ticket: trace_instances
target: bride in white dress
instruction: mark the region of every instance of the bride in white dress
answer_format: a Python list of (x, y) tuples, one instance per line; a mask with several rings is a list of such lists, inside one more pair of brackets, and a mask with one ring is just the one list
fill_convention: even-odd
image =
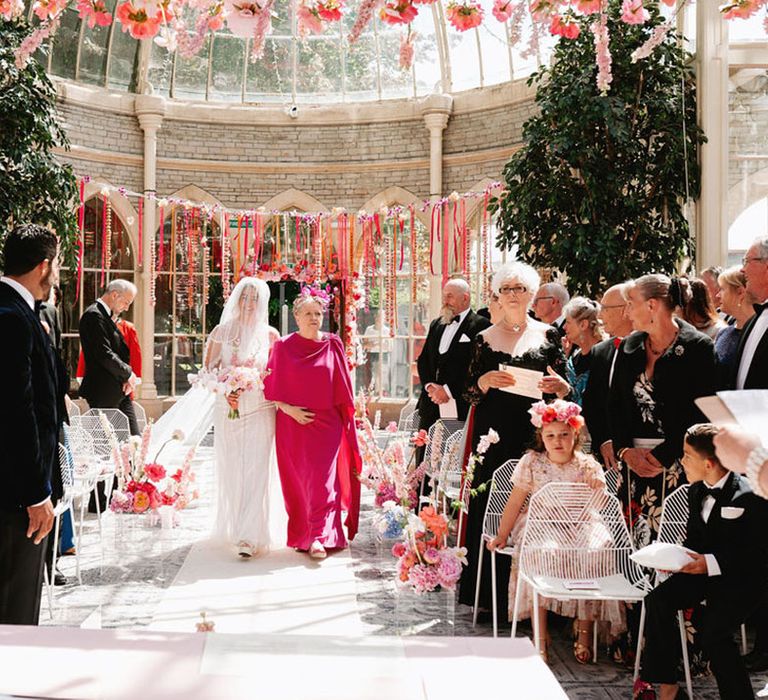
[[(264, 399), (263, 390), (258, 389), (238, 395), (217, 396), (214, 412), (214, 436), (217, 482), (217, 503), (214, 539), (236, 547), (238, 555), (245, 558), (264, 553), (270, 548), (285, 542), (285, 511), (279, 483), (274, 446), (275, 424), (275, 405)], [(205, 348), (204, 363), (206, 369), (247, 365), (263, 369), (266, 365), (271, 347), (280, 334), (268, 324), (269, 287), (263, 280), (246, 277), (238, 282), (225, 305), (220, 322), (212, 331)], [(240, 417), (235, 419), (228, 418), (229, 408), (238, 408)]]

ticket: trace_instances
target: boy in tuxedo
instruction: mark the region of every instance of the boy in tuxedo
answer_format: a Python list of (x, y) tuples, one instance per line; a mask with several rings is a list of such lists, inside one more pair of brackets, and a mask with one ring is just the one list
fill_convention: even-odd
[(676, 620), (677, 611), (706, 600), (706, 610), (700, 633), (721, 697), (727, 700), (753, 699), (754, 695), (748, 674), (734, 640), (734, 634), (746, 617), (755, 610), (765, 596), (768, 586), (768, 502), (754, 494), (743, 477), (727, 471), (716, 456), (713, 440), (718, 430), (713, 424), (696, 424), (685, 435), (682, 463), (691, 486), (688, 492), (689, 512), (685, 545), (697, 553), (691, 555), (691, 562), (660, 584), (645, 599), (647, 622), (642, 679), (660, 684), (659, 700), (671, 700), (678, 694), (677, 667), (681, 652)]

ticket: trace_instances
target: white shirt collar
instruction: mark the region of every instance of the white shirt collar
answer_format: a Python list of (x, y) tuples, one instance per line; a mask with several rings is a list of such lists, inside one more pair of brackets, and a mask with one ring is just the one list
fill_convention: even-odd
[(35, 303), (35, 299), (31, 292), (25, 287), (15, 280), (8, 277), (4, 276), (0, 277), (0, 281), (8, 285), (20, 294), (24, 300), (29, 306), (34, 313)]
[(465, 319), (467, 315), (471, 309), (469, 308), (468, 308), (458, 314), (459, 318), (458, 322), (459, 326)]
[(106, 304), (101, 298), (99, 298), (95, 301), (102, 306), (107, 313), (109, 318), (112, 318), (112, 312)]
[(731, 473), (727, 473), (719, 480), (713, 485), (709, 485), (705, 480), (704, 482), (705, 486), (709, 489), (720, 488), (724, 487), (727, 480)]

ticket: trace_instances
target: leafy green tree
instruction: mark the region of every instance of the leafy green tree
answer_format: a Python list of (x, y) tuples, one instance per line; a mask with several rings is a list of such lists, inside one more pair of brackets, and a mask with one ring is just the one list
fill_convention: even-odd
[(683, 257), (693, 253), (693, 242), (684, 213), (684, 203), (698, 196), (700, 181), (697, 151), (706, 138), (697, 126), (694, 77), (687, 56), (672, 33), (646, 58), (633, 63), (631, 56), (662, 20), (657, 10), (650, 7), (651, 18), (644, 27), (620, 22), (621, 0), (610, 0), (608, 21), (613, 81), (605, 96), (597, 89), (594, 38), (589, 26), (593, 18), (583, 18), (579, 38), (558, 42), (552, 67), (535, 73), (528, 83), (537, 85), (536, 102), (541, 113), (525, 122), (523, 130), (524, 147), (514, 155), (504, 169), (507, 192), (498, 203), (500, 232), (496, 243), (502, 248), (519, 247), (519, 256), (538, 267), (556, 268), (567, 274), (571, 291), (595, 295), (608, 285), (651, 272), (672, 272)]
[(69, 142), (55, 115), (56, 93), (42, 66), (32, 59), (23, 70), (15, 66), (14, 51), (31, 31), (25, 21), (0, 21), (0, 247), (9, 230), (18, 224), (28, 222), (49, 226), (59, 234), (65, 256), (72, 251), (77, 232), (77, 207), (79, 202), (76, 178), (71, 167), (58, 161), (53, 151), (54, 146), (68, 148)]

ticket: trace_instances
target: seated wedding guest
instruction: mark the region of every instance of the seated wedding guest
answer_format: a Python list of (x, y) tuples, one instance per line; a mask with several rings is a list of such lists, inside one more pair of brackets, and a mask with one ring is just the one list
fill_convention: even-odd
[(678, 460), (682, 455), (682, 440), (687, 427), (702, 420), (703, 415), (693, 402), (696, 398), (714, 394), (716, 367), (712, 340), (673, 314), (688, 303), (691, 295), (687, 279), (651, 273), (626, 285), (627, 314), (636, 330), (619, 344), (609, 399), (609, 413), (613, 444), (617, 457), (626, 465), (619, 494), (632, 516), (629, 524), (637, 546), (643, 546), (655, 539), (658, 528), (658, 514), (665, 496), (684, 481), (684, 474)]
[[(464, 279), (456, 278), (447, 281), (443, 287), (441, 315), (431, 322), (425, 343), (417, 362), (419, 377), (423, 389), (417, 404), (420, 421), (419, 428), (427, 430), (440, 418), (457, 418), (464, 421), (467, 417), (468, 405), (462, 394), (469, 364), (472, 342), (477, 334), (490, 325), (488, 320), (480, 316), (470, 308), (470, 286)], [(451, 401), (455, 401), (455, 410), (448, 411)]]
[(608, 421), (608, 395), (612, 380), (617, 348), (623, 338), (632, 332), (632, 325), (625, 314), (626, 304), (623, 294), (624, 284), (618, 284), (607, 289), (601, 298), (598, 316), (603, 324), (603, 329), (610, 337), (594, 346), (591, 351), (592, 360), (589, 377), (583, 393), (582, 410), (592, 442), (592, 453), (601, 460), (607, 469), (614, 469), (618, 466), (613, 448)]
[(682, 310), (682, 318), (698, 330), (714, 340), (718, 333), (727, 325), (718, 315), (714, 305), (714, 297), (711, 296), (707, 286), (702, 280), (693, 278), (689, 282), (691, 293), (691, 298)]
[(733, 319), (733, 323), (721, 329), (715, 339), (715, 350), (721, 374), (720, 388), (726, 388), (730, 377), (735, 373), (739, 345), (744, 327), (754, 314), (754, 299), (746, 287), (746, 278), (740, 266), (734, 266), (722, 272), (718, 278), (719, 290), (717, 298), (721, 311)]
[(691, 486), (688, 492), (689, 512), (684, 546), (694, 551), (690, 562), (648, 594), (645, 599), (646, 618), (645, 637), (641, 678), (646, 682), (660, 685), (659, 700), (671, 700), (677, 696), (678, 667), (680, 652), (677, 612), (706, 600), (706, 610), (699, 627), (700, 642), (709, 659), (721, 698), (732, 700), (753, 699), (754, 694), (747, 670), (733, 638), (738, 627), (763, 599), (768, 586), (768, 504), (753, 493), (746, 479), (728, 472), (716, 456), (713, 439), (719, 430), (713, 424), (699, 424), (691, 427), (685, 435), (683, 466)]
[(47, 299), (52, 286), (59, 281), (59, 245), (57, 235), (44, 227), (31, 224), (17, 225), (5, 235), (3, 275), (0, 280), (0, 362), (4, 372), (3, 399), (0, 403), (0, 475), (3, 485), (0, 495), (0, 624), (38, 625), (47, 536), (54, 522), (51, 482), (53, 471), (58, 465), (58, 378), (51, 344), (35, 312), (35, 302)]
[[(549, 404), (541, 400), (530, 408), (531, 423), (536, 429), (536, 445), (523, 456), (516, 467), (512, 479), (514, 487), (505, 506), (496, 537), (487, 544), (489, 550), (514, 544), (509, 581), (509, 615), (512, 620), (515, 596), (520, 596), (518, 615), (519, 619), (531, 618), (534, 613), (531, 587), (525, 582), (521, 590), (517, 590), (519, 555), (527, 514), (525, 504), (530, 496), (551, 482), (569, 482), (584, 483), (596, 490), (605, 490), (605, 482), (601, 466), (591, 457), (580, 450), (580, 434), (584, 423), (580, 407), (575, 403), (559, 400)], [(605, 620), (611, 623), (611, 634), (616, 635), (625, 630), (624, 604), (615, 601), (560, 600), (542, 597), (538, 611), (543, 647), (539, 652), (547, 660), (547, 610), (563, 616), (577, 619), (578, 636), (573, 648), (574, 658), (582, 665), (592, 660), (592, 620)], [(600, 538), (600, 532), (596, 530), (590, 546), (597, 549)], [(605, 531), (605, 544), (611, 542), (610, 534)]]
[[(554, 373), (564, 374), (565, 361), (557, 328), (528, 317), (528, 311), (539, 286), (539, 274), (530, 266), (517, 261), (500, 267), (493, 278), (493, 290), (499, 297), (504, 316), (497, 324), (479, 333), (472, 344), (472, 357), (467, 374), (465, 398), (474, 406), (470, 448), (475, 450), (481, 438), (492, 429), (499, 434), (499, 442), (490, 446), (482, 462), (475, 470), (473, 488), (490, 480), (494, 470), (507, 460), (521, 456), (533, 437), (533, 429), (528, 419), (528, 411), (535, 399), (514, 391), (516, 369), (524, 370), (519, 375), (522, 381), (526, 370), (542, 372), (545, 376), (538, 389), (552, 394), (559, 379)], [(487, 489), (472, 498), (467, 515), (465, 539), (468, 563), (461, 572), (459, 601), (467, 605), (473, 606), (483, 518), (488, 498)], [(479, 609), (492, 610), (490, 555), (485, 551), (480, 591)], [(498, 610), (507, 609), (506, 595), (509, 571), (500, 566), (497, 573)]]
[[(344, 549), (357, 532), (360, 495), (359, 475), (361, 461), (356, 438), (354, 396), (343, 344), (338, 335), (321, 332), (323, 318), (331, 298), (322, 290), (305, 287), (294, 302), (294, 314), (299, 330), (276, 341), (273, 346), (268, 364), (269, 373), (264, 382), (264, 397), (277, 403), (275, 440), (279, 472), (288, 518), (287, 545), (318, 559), (325, 558), (327, 549)], [(346, 536), (342, 528), (342, 511), (347, 511)]]
[(745, 430), (735, 425), (730, 425), (721, 427), (714, 439), (717, 457), (727, 469), (741, 474), (745, 474), (754, 493), (768, 499), (768, 450), (763, 445), (763, 440), (768, 438), (768, 429), (762, 436)]
[(536, 318), (545, 323), (552, 325), (557, 329), (561, 336), (564, 336), (565, 332), (564, 326), (565, 318), (563, 311), (564, 307), (568, 303), (570, 296), (566, 288), (561, 283), (551, 282), (540, 286), (532, 302), (531, 308)]

